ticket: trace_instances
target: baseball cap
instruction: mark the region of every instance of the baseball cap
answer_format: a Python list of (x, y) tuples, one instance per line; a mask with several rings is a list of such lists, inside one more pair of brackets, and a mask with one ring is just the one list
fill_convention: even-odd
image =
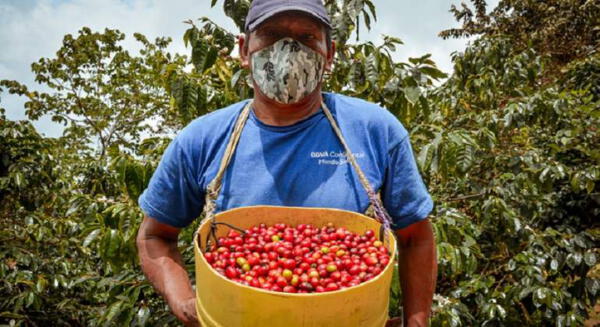
[(286, 11), (299, 11), (307, 13), (320, 21), (329, 28), (331, 28), (330, 18), (321, 0), (253, 0), (246, 18), (245, 27), (246, 32), (250, 32), (267, 19), (279, 13)]

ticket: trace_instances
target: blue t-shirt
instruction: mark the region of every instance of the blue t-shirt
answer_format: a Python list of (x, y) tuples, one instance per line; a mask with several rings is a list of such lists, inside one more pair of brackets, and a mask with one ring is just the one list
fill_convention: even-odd
[[(369, 207), (369, 199), (352, 166), (345, 158), (343, 147), (322, 110), (290, 126), (273, 126), (264, 124), (251, 112), (242, 132), (238, 145), (224, 176), (221, 191), (216, 202), (216, 212), (243, 206), (266, 205), (337, 208), (363, 213)], [(380, 190), (383, 203), (393, 220), (392, 227), (396, 229), (403, 228), (426, 217), (432, 211), (433, 203), (417, 168), (407, 131), (389, 111), (377, 105), (360, 99), (332, 93), (323, 93), (324, 100), (338, 123), (347, 143), (374, 190)], [(215, 176), (236, 119), (248, 100), (244, 100), (196, 119), (182, 129), (167, 148), (146, 189), (137, 201), (143, 211), (160, 222), (179, 228), (185, 227), (201, 214), (204, 203), (205, 189)]]

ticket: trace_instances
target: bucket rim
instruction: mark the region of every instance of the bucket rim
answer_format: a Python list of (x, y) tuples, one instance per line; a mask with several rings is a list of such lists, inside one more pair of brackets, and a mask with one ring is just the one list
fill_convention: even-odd
[[(312, 297), (332, 295), (336, 295), (344, 292), (353, 291), (376, 282), (385, 275), (388, 269), (393, 269), (396, 260), (397, 244), (395, 236), (392, 231), (387, 231), (389, 235), (391, 251), (390, 256), (391, 259), (378, 275), (367, 281), (363, 282), (358, 285), (333, 291), (306, 293), (290, 293), (273, 291), (246, 285), (229, 279), (217, 272), (206, 260), (198, 243), (198, 233), (205, 225), (211, 222), (207, 220), (203, 220), (193, 234), (194, 250), (197, 255), (208, 268), (210, 272), (230, 284), (240, 287), (272, 295), (280, 296), (303, 297)], [(246, 206), (229, 209), (215, 214), (216, 219), (222, 214), (238, 211), (242, 211), (249, 208), (270, 208), (297, 209), (310, 211), (315, 210), (325, 210), (342, 212), (360, 216), (366, 219), (370, 219), (379, 224), (381, 223), (372, 218), (357, 212), (341, 209), (334, 208), (312, 207), (278, 206), (276, 205), (256, 205), (252, 206)]]
[[(349, 210), (337, 208), (319, 207), (290, 206), (270, 205), (253, 205), (249, 206), (243, 206), (229, 209), (215, 213), (215, 217), (228, 213), (238, 211), (242, 211), (247, 209), (262, 208), (292, 209), (295, 210), (304, 210), (308, 211), (319, 210), (335, 211), (339, 212), (348, 213), (354, 215), (362, 216), (364, 218), (375, 221), (379, 224), (381, 224), (380, 222), (373, 218), (361, 213)], [(200, 223), (202, 224), (206, 223), (206, 220), (204, 220)]]

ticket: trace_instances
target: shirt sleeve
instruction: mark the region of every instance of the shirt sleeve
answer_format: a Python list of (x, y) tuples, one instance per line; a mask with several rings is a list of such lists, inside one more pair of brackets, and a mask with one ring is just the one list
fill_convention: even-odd
[(433, 202), (422, 179), (417, 167), (410, 142), (409, 137), (405, 136), (402, 141), (395, 146), (389, 153), (389, 163), (387, 168), (386, 177), (381, 192), (382, 200), (384, 205), (392, 219), (392, 229), (398, 229), (405, 228), (411, 224), (426, 218), (433, 209)]
[(200, 215), (204, 202), (204, 193), (199, 186), (190, 161), (188, 157), (178, 142), (178, 138), (175, 138), (169, 145), (165, 151), (158, 166), (154, 172), (147, 187), (139, 198), (138, 203), (144, 213), (162, 223), (178, 228), (182, 228), (188, 226), (196, 218)]

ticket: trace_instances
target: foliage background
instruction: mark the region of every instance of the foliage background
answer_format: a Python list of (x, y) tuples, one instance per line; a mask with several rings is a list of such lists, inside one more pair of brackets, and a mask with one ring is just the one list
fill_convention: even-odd
[[(439, 273), (432, 318), (432, 326), (581, 325), (590, 316), (600, 288), (598, 258), (600, 199), (600, 59), (599, 48), (600, 5), (597, 1), (571, 0), (530, 1), (504, 0), (488, 14), (484, 0), (472, 0), (470, 4), (450, 9), (463, 27), (439, 32), (443, 38), (476, 36), (464, 52), (453, 54), (454, 71), (450, 77), (438, 70), (428, 54), (399, 63), (391, 57), (403, 41), (387, 35), (381, 44), (352, 42), (349, 35), (376, 23), (376, 10), (370, 0), (327, 0), (338, 48), (334, 70), (327, 78), (325, 89), (358, 97), (381, 104), (397, 116), (409, 130), (419, 167), (435, 199), (434, 223), (439, 263)], [(233, 55), (235, 36), (204, 17), (190, 24), (183, 37), (190, 55), (167, 53), (168, 38), (147, 39), (141, 34), (133, 35), (143, 49), (132, 55), (120, 47), (125, 35), (117, 30), (92, 31), (84, 26), (77, 35), (66, 35), (54, 58), (42, 58), (31, 65), (37, 81), (49, 87), (47, 94), (31, 91), (18, 81), (0, 80), (0, 91), (26, 96), (25, 108), (29, 121), (9, 121), (0, 110), (0, 323), (8, 325), (114, 325), (178, 325), (142, 274), (138, 264), (134, 240), (142, 215), (136, 203), (173, 134), (194, 118), (253, 95), (246, 74)], [(47, 114), (67, 127), (60, 138), (42, 138), (29, 122)], [(241, 27), (250, 2), (245, 0), (212, 1)], [(182, 232), (179, 245), (191, 273), (193, 269), (191, 238), (196, 223)], [(392, 288), (391, 313), (398, 315), (399, 289)]]

